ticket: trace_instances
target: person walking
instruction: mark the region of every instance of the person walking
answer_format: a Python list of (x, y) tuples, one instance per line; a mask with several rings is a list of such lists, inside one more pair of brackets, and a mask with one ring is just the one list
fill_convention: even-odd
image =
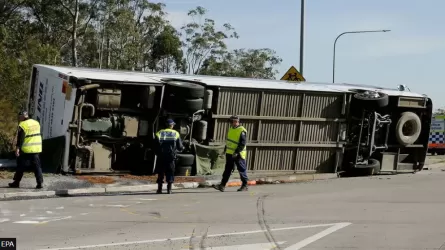
[(242, 182), (242, 186), (236, 191), (248, 191), (248, 181), (246, 159), (247, 154), (246, 147), (247, 135), (247, 131), (244, 127), (240, 125), (240, 120), (238, 116), (235, 115), (230, 117), (229, 121), (232, 123), (228, 131), (226, 142), (226, 149), (225, 147), (226, 159), (225, 170), (224, 170), (221, 182), (219, 185), (212, 186), (219, 191), (224, 192), (227, 183), (233, 171), (235, 166), (236, 166), (240, 176)]
[(175, 122), (171, 119), (167, 119), (167, 128), (161, 130), (156, 133), (156, 137), (158, 141), (158, 154), (160, 166), (158, 169), (158, 176), (157, 180), (158, 186), (157, 193), (160, 194), (162, 193), (162, 189), (164, 176), (166, 177), (167, 186), (167, 190), (168, 194), (172, 193), (171, 189), (174, 181), (175, 166), (176, 156), (177, 152), (181, 152), (183, 149), (183, 145), (180, 136), (179, 132), (173, 129)]
[(33, 167), (36, 180), (37, 184), (36, 188), (39, 189), (43, 188), (43, 177), (40, 159), (39, 155), (42, 151), (42, 139), (40, 127), (40, 123), (39, 122), (28, 117), (28, 111), (21, 111), (19, 114), (19, 122), (17, 138), (16, 149), (15, 153), (17, 157), (17, 167), (16, 172), (13, 178), (14, 182), (9, 183), (9, 187), (14, 188), (19, 188), (21, 179), (22, 179), (25, 169), (31, 165)]

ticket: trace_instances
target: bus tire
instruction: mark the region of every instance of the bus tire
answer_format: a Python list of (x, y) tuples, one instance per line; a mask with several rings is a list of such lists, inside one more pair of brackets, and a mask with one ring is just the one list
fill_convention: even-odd
[(380, 173), (381, 168), (381, 164), (380, 161), (376, 160), (377, 159), (370, 158), (367, 165), (356, 165), (356, 169), (358, 170), (359, 175), (375, 175), (379, 173)]
[[(379, 92), (373, 91), (362, 91), (353, 95), (353, 97), (356, 101), (357, 106), (361, 106), (367, 108), (382, 108), (387, 106), (389, 102), (389, 98), (387, 94)], [(365, 93), (370, 93), (368, 92), (373, 92), (373, 93), (378, 95), (378, 97), (369, 95)]]
[(193, 164), (195, 160), (195, 156), (192, 154), (177, 154), (177, 166), (188, 166), (193, 165)]
[(178, 81), (170, 81), (166, 82), (166, 91), (168, 94), (172, 94), (176, 97), (179, 97), (187, 99), (202, 98), (203, 98), (205, 93), (205, 89), (203, 86), (196, 84), (188, 82)]
[(203, 106), (203, 99), (186, 99), (171, 97), (169, 97), (165, 99), (164, 104), (164, 109), (172, 113), (184, 114), (188, 114), (193, 113), (199, 110), (202, 110)]
[(186, 112), (186, 113), (195, 112), (199, 110), (202, 110), (203, 106), (203, 99), (184, 99), (182, 100), (178, 100), (177, 104), (176, 104), (179, 109), (179, 111)]
[[(396, 128), (396, 137), (399, 143), (405, 146), (408, 145), (414, 144), (420, 136), (422, 125), (421, 126), (421, 121), (418, 115), (412, 112), (403, 112), (400, 118), (397, 123)], [(405, 126), (408, 125), (408, 128)]]

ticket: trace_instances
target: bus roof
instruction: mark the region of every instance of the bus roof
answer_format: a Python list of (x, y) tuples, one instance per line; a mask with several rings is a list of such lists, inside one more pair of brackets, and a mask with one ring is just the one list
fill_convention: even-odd
[(103, 69), (72, 67), (45, 65), (36, 63), (35, 67), (50, 69), (66, 75), (89, 79), (125, 82), (152, 83), (161, 83), (162, 79), (170, 78), (199, 81), (208, 86), (236, 88), (249, 88), (279, 90), (310, 91), (321, 92), (336, 92), (341, 93), (348, 92), (352, 89), (377, 90), (392, 96), (426, 97), (424, 95), (406, 91), (400, 91), (395, 88), (384, 88), (376, 86), (338, 83), (296, 82), (288, 82), (279, 80), (259, 79), (231, 77), (208, 76), (198, 75), (190, 75), (166, 73), (158, 73), (134, 71), (126, 71)]

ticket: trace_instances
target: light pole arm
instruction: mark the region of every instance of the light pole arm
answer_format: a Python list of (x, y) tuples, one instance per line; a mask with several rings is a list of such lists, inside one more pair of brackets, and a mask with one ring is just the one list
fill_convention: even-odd
[(336, 45), (337, 41), (342, 35), (356, 33), (364, 33), (381, 32), (388, 32), (391, 30), (365, 30), (363, 31), (352, 31), (344, 32), (338, 35), (335, 40), (334, 42), (333, 51), (333, 66), (332, 79), (332, 83), (335, 83), (335, 69), (336, 51)]
[(333, 66), (332, 79), (332, 83), (335, 83), (335, 64), (336, 56), (335, 58), (336, 54), (336, 44), (338, 39), (343, 35), (348, 33), (352, 33), (350, 32), (344, 32), (340, 34), (336, 37), (336, 38), (334, 42), (333, 51)]

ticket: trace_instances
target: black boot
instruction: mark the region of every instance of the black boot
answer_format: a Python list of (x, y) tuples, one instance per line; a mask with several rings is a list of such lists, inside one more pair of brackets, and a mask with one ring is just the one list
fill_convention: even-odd
[(42, 183), (38, 183), (36, 186), (36, 189), (42, 189), (43, 187)]
[(10, 188), (19, 188), (20, 184), (19, 186), (19, 183), (14, 181), (14, 182), (8, 184)]
[(162, 183), (158, 183), (158, 188), (156, 193), (158, 194), (162, 194), (162, 188), (163, 184)]
[(221, 184), (217, 185), (213, 185), (212, 187), (222, 192), (226, 191), (225, 190), (225, 185)]
[(172, 183), (168, 183), (167, 186), (167, 192), (168, 194), (172, 194), (172, 189), (171, 191), (172, 185)]
[(237, 191), (248, 191), (248, 187), (247, 184), (243, 184)]

